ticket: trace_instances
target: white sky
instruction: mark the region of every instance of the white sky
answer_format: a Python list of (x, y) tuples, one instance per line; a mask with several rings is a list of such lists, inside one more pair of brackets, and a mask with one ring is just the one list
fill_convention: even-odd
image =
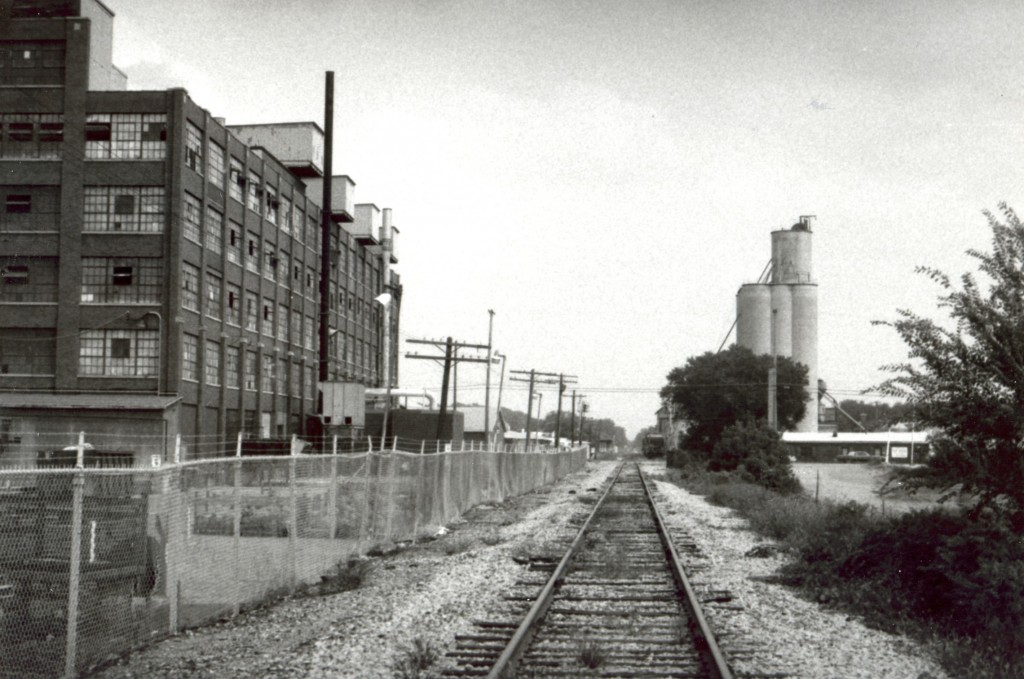
[[(906, 349), (891, 330), (869, 325), (903, 307), (934, 316), (937, 289), (913, 269), (926, 263), (956, 275), (973, 268), (965, 249), (987, 249), (990, 235), (981, 211), (1004, 201), (1024, 211), (1024, 64), (1018, 48), (1024, 8), (1021, 2), (759, 2), (512, 0), (481, 2), (433, 0), (104, 0), (116, 12), (114, 62), (128, 73), (130, 90), (184, 86), (196, 102), (233, 124), (323, 119), (324, 71), (335, 70), (335, 171), (355, 179), (356, 200), (393, 208), (404, 295), (402, 338), (431, 337), (486, 343), (488, 308), (495, 309), (494, 345), (509, 356), (509, 369), (574, 373), (596, 417), (612, 417), (632, 435), (652, 423), (666, 373), (693, 355), (717, 349), (733, 320), (738, 286), (756, 278), (770, 257), (770, 231), (790, 226), (800, 214), (815, 214), (814, 274), (819, 284), (819, 375), (840, 398), (881, 381), (880, 365), (906, 359)], [(401, 360), (401, 386), (440, 390), (441, 370), (431, 362)], [(483, 367), (462, 366), (458, 400), (483, 403)], [(503, 405), (525, 410), (526, 394), (506, 383)], [(544, 412), (555, 408), (551, 390), (542, 399)]]

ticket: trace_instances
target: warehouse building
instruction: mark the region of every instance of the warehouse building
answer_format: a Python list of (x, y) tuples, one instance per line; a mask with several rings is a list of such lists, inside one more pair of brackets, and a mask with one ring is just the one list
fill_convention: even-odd
[[(136, 464), (168, 457), (167, 442), (180, 433), (193, 453), (244, 432), (253, 437), (279, 437), (322, 430), (318, 348), (323, 132), (317, 123), (229, 127), (192, 100), (185, 89), (127, 91), (125, 76), (111, 63), (113, 13), (98, 0), (44, 0), (32, 2), (0, 2), (12, 20), (0, 22), (0, 461), (26, 460), (43, 448), (62, 445), (72, 432), (86, 431), (104, 447), (135, 452)], [(342, 175), (332, 178), (329, 382), (366, 387), (397, 384), (397, 337), (402, 288), (396, 273), (390, 210), (353, 202), (354, 181)], [(391, 298), (386, 330), (384, 306), (373, 301), (387, 291)], [(344, 423), (354, 432), (362, 422)]]

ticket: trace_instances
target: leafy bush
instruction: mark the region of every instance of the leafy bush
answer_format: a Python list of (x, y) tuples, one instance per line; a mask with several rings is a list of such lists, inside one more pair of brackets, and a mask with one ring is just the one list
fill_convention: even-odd
[(762, 420), (746, 420), (726, 428), (712, 450), (708, 463), (709, 471), (739, 471), (742, 478), (782, 493), (795, 493), (802, 489), (792, 471), (787, 453), (782, 444), (780, 434), (770, 427)]

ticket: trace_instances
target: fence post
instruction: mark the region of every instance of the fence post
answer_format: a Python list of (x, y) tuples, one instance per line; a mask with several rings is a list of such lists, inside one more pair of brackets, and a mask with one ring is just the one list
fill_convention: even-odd
[(328, 520), (329, 532), (328, 537), (332, 540), (336, 539), (337, 527), (337, 474), (338, 470), (337, 449), (338, 438), (336, 434), (332, 437), (332, 451), (330, 481), (330, 485), (328, 491)]
[(385, 540), (388, 541), (392, 539), (392, 522), (395, 510), (395, 504), (394, 500), (396, 480), (396, 464), (398, 460), (397, 455), (389, 455), (389, 462), (388, 485), (388, 493), (386, 507)]
[(289, 458), (289, 520), (288, 531), (290, 578), (289, 587), (293, 594), (295, 590), (297, 581), (297, 536), (298, 528), (297, 505), (297, 435), (293, 434), (291, 450)]
[(240, 430), (237, 437), (235, 456), (233, 487), (233, 577), (235, 590), (232, 605), (232, 617), (237, 616), (240, 611), (243, 594), (241, 579), (241, 560), (240, 545), (241, 517), (242, 513), (241, 502), (242, 463), (241, 459), (243, 434)]
[(357, 546), (357, 551), (360, 555), (365, 552), (364, 538), (366, 537), (367, 523), (369, 517), (371, 502), (370, 489), (373, 454), (371, 449), (366, 455), (366, 459), (364, 465), (366, 472), (364, 484), (364, 501), (362, 511), (360, 515), (360, 522)]
[(77, 642), (80, 582), (81, 548), (81, 537), (83, 517), (84, 485), (84, 453), (85, 447), (84, 432), (79, 432), (76, 455), (75, 471), (73, 476), (72, 513), (70, 531), (69, 578), (67, 612), (64, 678), (70, 679), (76, 676)]
[(396, 452), (397, 450), (397, 444), (398, 438), (397, 436), (393, 436), (392, 441), (392, 452)]
[(184, 547), (188, 532), (187, 504), (184, 500), (185, 494), (181, 468), (176, 466), (172, 471), (167, 472), (170, 476), (165, 487), (168, 494), (167, 501), (167, 536), (164, 548), (166, 569), (165, 592), (168, 602), (168, 631), (172, 636), (178, 633), (179, 604), (180, 552)]
[(414, 504), (414, 522), (412, 536), (412, 540), (415, 544), (419, 531), (419, 523), (420, 515), (423, 511), (423, 507), (421, 507), (422, 495), (423, 475), (424, 457), (423, 452), (424, 442), (421, 442), (421, 453), (417, 459), (417, 468), (415, 485)]
[(181, 433), (175, 435), (174, 460), (174, 462), (176, 465), (181, 463)]

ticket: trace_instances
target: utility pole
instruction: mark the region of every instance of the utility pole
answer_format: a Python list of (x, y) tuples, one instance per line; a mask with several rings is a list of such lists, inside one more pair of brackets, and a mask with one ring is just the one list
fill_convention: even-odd
[[(559, 385), (559, 414), (560, 408), (561, 394), (566, 383), (576, 383), (576, 376), (559, 373), (552, 373), (540, 372), (533, 369), (529, 370), (510, 371), (510, 381), (530, 382), (528, 402), (526, 435), (528, 448), (529, 438), (531, 431), (531, 420), (534, 385)], [(558, 425), (556, 421), (556, 433)], [(527, 380), (526, 375), (530, 376)]]
[(488, 309), (489, 319), (488, 330), (487, 353), (487, 362), (485, 386), (485, 403), (484, 420), (485, 440), (491, 442), (490, 416), (490, 389), (491, 365), (493, 350), (492, 340), (493, 336), (493, 322), (495, 313), (493, 309)]
[[(329, 346), (330, 284), (330, 252), (332, 217), (331, 213), (333, 158), (333, 127), (334, 71), (326, 71), (325, 98), (324, 178), (322, 192), (321, 243), (319, 293), (319, 380), (325, 383), (329, 378)], [(322, 414), (323, 408), (321, 400), (320, 410)]]
[(570, 417), (570, 448), (575, 446), (575, 423), (576, 401), (576, 390), (572, 390), (572, 395)]
[(772, 309), (771, 339), (772, 366), (769, 370), (768, 381), (768, 399), (767, 414), (769, 427), (775, 430), (778, 430), (777, 391), (777, 366), (776, 333), (777, 309)]
[[(458, 342), (449, 337), (445, 341), (422, 339), (408, 339), (407, 342), (414, 344), (429, 345), (440, 351), (444, 351), (444, 356), (407, 353), (405, 357), (413, 359), (432, 360), (436, 362), (443, 362), (443, 374), (437, 438), (441, 440), (444, 419), (446, 414), (449, 385), (449, 376), (453, 365), (457, 366), (458, 362), (486, 363), (488, 359), (475, 356), (458, 356), (457, 352), (459, 348), (480, 350), (487, 349), (487, 345)], [(453, 400), (458, 397), (456, 389)], [(453, 412), (457, 409), (453, 402)]]

